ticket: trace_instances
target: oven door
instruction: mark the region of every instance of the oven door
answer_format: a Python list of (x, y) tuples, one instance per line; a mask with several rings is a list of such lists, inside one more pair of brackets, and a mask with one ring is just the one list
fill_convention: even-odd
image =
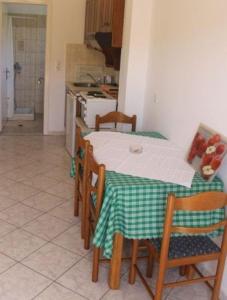
[(77, 108), (78, 114), (76, 115), (82, 119), (83, 122), (85, 119), (87, 114), (86, 101), (82, 96), (78, 95), (77, 96), (77, 104), (78, 110)]

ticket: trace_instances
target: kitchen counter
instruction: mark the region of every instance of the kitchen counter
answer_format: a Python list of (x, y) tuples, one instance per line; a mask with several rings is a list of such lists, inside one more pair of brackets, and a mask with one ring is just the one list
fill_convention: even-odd
[[(73, 82), (66, 82), (66, 89), (70, 90), (73, 94), (76, 94), (80, 92), (97, 91), (101, 91), (108, 94), (113, 98), (117, 99), (118, 97), (118, 91), (116, 91), (116, 87), (117, 88), (114, 84), (113, 86), (109, 85), (100, 85), (100, 87), (79, 87), (74, 85)], [(111, 91), (111, 89), (114, 89), (114, 91)]]
[(101, 91), (100, 87), (79, 87), (74, 85), (73, 82), (66, 82), (66, 89), (70, 90), (70, 91), (74, 94), (81, 92), (96, 91)]

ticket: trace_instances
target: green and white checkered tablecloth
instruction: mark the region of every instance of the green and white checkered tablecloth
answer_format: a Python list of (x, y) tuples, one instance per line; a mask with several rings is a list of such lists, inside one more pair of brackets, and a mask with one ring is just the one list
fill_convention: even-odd
[[(179, 197), (192, 195), (199, 192), (215, 190), (216, 191), (223, 191), (223, 183), (219, 178), (215, 178), (212, 182), (205, 182), (199, 174), (195, 174), (192, 185), (190, 189), (180, 185), (127, 175), (122, 174), (110, 171), (106, 172), (105, 190), (102, 208), (99, 220), (96, 229), (93, 241), (95, 245), (103, 248), (105, 257), (110, 258), (112, 254), (113, 240), (115, 232), (121, 233), (126, 238), (132, 239), (135, 238), (141, 239), (150, 238), (154, 238), (162, 236), (167, 195), (171, 192), (175, 193)], [(175, 217), (175, 223), (179, 225), (192, 226), (206, 226), (219, 221), (224, 217), (224, 210), (218, 210), (214, 212), (198, 212), (188, 213), (178, 212)], [(158, 133), (150, 132), (137, 133), (137, 134), (159, 138), (165, 138)]]

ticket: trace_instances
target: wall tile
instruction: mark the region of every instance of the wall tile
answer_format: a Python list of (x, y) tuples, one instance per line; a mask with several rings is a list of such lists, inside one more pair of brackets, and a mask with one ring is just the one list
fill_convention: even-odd
[[(38, 114), (43, 112), (43, 105), (44, 85), (38, 85), (37, 81), (39, 77), (44, 77), (45, 61), (45, 54), (46, 16), (24, 15), (25, 18), (14, 18), (13, 21), (14, 56), (16, 61), (20, 63), (22, 67), (22, 71), (21, 74), (17, 75), (16, 82), (15, 91), (17, 106), (20, 107), (33, 107), (35, 104), (35, 110)], [(22, 44), (24, 44), (24, 49), (22, 49)]]

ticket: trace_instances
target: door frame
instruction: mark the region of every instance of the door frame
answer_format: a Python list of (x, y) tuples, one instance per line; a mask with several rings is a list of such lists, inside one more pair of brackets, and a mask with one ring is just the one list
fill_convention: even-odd
[[(44, 91), (44, 104), (43, 111), (44, 109), (43, 118), (43, 134), (47, 136), (49, 129), (49, 90), (50, 74), (51, 64), (51, 59), (50, 61), (51, 55), (50, 51), (51, 49), (51, 31), (52, 9), (52, 1), (50, 0), (0, 0), (0, 5), (6, 4), (9, 3), (22, 4), (45, 5), (47, 8), (47, 15), (46, 34), (45, 65)], [(2, 129), (2, 118), (0, 114), (0, 132)], [(2, 105), (2, 99), (0, 99), (0, 105)], [(2, 43), (1, 39), (1, 35), (0, 40)], [(0, 51), (1, 53), (1, 48)]]

